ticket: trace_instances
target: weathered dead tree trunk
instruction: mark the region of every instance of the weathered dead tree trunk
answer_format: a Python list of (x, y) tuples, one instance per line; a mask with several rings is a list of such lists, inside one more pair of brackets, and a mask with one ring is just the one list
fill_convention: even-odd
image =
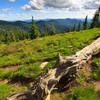
[(66, 56), (60, 56), (60, 54), (58, 55), (56, 65), (55, 63), (55, 67), (54, 65), (53, 68), (48, 70), (45, 74), (39, 77), (38, 77), (37, 81), (34, 86), (29, 89), (29, 90), (21, 92), (14, 94), (6, 99), (9, 100), (50, 100), (50, 93), (61, 80), (64, 76), (65, 78), (70, 77), (75, 77), (75, 76), (77, 73), (77, 71), (86, 65), (88, 60), (92, 58), (92, 56), (98, 53), (100, 49), (100, 38), (99, 38), (91, 44), (75, 54), (76, 55)]

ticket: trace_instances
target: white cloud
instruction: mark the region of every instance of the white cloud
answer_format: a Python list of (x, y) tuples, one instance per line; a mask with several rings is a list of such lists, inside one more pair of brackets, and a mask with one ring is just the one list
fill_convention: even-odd
[(10, 13), (8, 14), (0, 14), (0, 20), (17, 20), (30, 19), (32, 15), (24, 13), (19, 14), (21, 13)]
[(5, 8), (1, 10), (4, 12), (8, 12), (13, 10), (15, 8), (12, 7), (10, 8)]
[(8, 0), (11, 2), (15, 2), (17, 0)]
[(21, 8), (24, 10), (41, 10), (45, 9), (43, 10), (50, 9), (60, 9), (61, 10), (65, 8), (68, 10), (72, 10), (70, 11), (75, 10), (76, 11), (86, 9), (97, 9), (100, 5), (100, 0), (30, 0), (28, 4), (25, 5)]
[(27, 4), (23, 6), (22, 9), (25, 10), (32, 10), (30, 5), (27, 5)]
[[(79, 4), (76, 2), (72, 2), (72, 0), (30, 0), (28, 4), (25, 5), (21, 8), (24, 10), (42, 10), (46, 8), (51, 9), (61, 9), (65, 8), (76, 7), (74, 6)], [(77, 7), (78, 9), (78, 6)]]
[(50, 7), (55, 8), (68, 8), (74, 5), (70, 0), (49, 0), (45, 2), (45, 6), (48, 7), (49, 7), (52, 8)]
[(43, 9), (44, 1), (45, 0), (30, 0), (30, 2), (22, 7), (23, 10), (39, 10)]
[(100, 0), (89, 0), (85, 2), (84, 3), (84, 9), (97, 9), (100, 5)]
[(88, 15), (89, 18), (92, 18), (95, 12), (95, 10), (86, 10), (88, 11), (82, 10), (80, 14), (80, 11), (71, 11), (71, 12), (67, 10), (63, 10), (65, 9), (61, 10), (53, 10), (52, 12), (48, 10), (40, 10), (38, 11), (39, 13), (38, 12), (37, 14), (37, 10), (33, 12), (29, 13), (31, 12), (23, 13), (10, 13), (0, 14), (0, 20), (22, 20), (31, 19), (31, 16), (34, 16), (35, 19), (48, 19), (49, 18), (53, 19), (56, 18), (54, 19), (59, 18), (57, 19), (62, 18), (84, 18)]

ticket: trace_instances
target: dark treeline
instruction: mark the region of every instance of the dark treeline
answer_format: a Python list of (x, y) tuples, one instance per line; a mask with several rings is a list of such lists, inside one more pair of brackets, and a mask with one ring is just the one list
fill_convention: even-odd
[(44, 29), (45, 30), (41, 32), (37, 29), (39, 28), (37, 27), (33, 18), (32, 16), (32, 22), (30, 27), (30, 31), (28, 32), (21, 29), (17, 27), (13, 29), (8, 30), (6, 29), (2, 29), (1, 27), (0, 32), (0, 43), (4, 42), (5, 43), (13, 42), (17, 42), (21, 40), (30, 39), (34, 39), (38, 37), (42, 37), (56, 34), (57, 33), (55, 28), (54, 25), (50, 25), (52, 26), (50, 27), (49, 28), (45, 26)]
[(28, 39), (29, 38), (29, 34), (26, 32), (18, 28), (14, 29), (16, 30), (8, 30), (10, 31), (6, 30), (1, 30), (0, 33), (0, 42), (8, 43), (11, 42), (16, 42), (20, 40)]
[[(0, 32), (0, 43), (2, 42), (6, 43), (13, 42), (17, 42), (21, 40), (30, 39), (34, 39), (38, 37), (42, 37), (46, 36), (53, 35), (60, 33), (59, 31), (58, 33), (54, 25), (53, 24), (48, 27), (47, 25), (44, 25), (44, 31), (39, 31), (38, 27), (37, 27), (35, 22), (32, 16), (32, 22), (30, 27), (30, 31), (28, 32), (23, 30), (19, 28), (18, 27), (13, 30), (11, 28), (10, 30), (2, 29), (1, 27)], [(91, 24), (88, 24), (88, 17), (87, 15), (83, 24), (82, 25), (80, 20), (79, 23), (76, 27), (75, 23), (73, 26), (71, 26), (64, 31), (66, 32), (70, 32), (74, 31), (73, 32), (77, 31), (90, 29), (93, 28), (100, 28), (100, 6), (99, 8), (96, 12), (94, 16)]]

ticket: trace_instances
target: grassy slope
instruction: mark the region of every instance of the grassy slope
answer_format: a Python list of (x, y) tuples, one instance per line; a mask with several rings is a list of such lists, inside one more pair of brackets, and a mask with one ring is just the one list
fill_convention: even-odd
[[(16, 77), (20, 77), (22, 76), (26, 78), (30, 78), (34, 79), (36, 77), (42, 72), (43, 72), (40, 67), (39, 67), (41, 63), (45, 60), (50, 60), (46, 68), (51, 67), (55, 62), (55, 58), (58, 52), (62, 53), (60, 54), (66, 56), (72, 54), (81, 49), (92, 42), (95, 36), (100, 36), (100, 29), (92, 29), (90, 30), (82, 31), (78, 32), (74, 32), (63, 34), (59, 34), (54, 36), (50, 36), (42, 38), (40, 38), (33, 40), (26, 40), (15, 43), (7, 44), (0, 44), (0, 80), (8, 79), (10, 80), (15, 78), (16, 80)], [(2, 95), (5, 93), (0, 92), (0, 95)], [(7, 91), (5, 95), (7, 94), (7, 96), (9, 92)], [(2, 85), (0, 84), (1, 89), (3, 84), (3, 82)], [(10, 92), (9, 88), (9, 84), (8, 87), (8, 89)], [(4, 97), (3, 95), (2, 99)], [(16, 91), (15, 89), (14, 91)]]
[(93, 78), (94, 79), (98, 81), (100, 81), (100, 54), (98, 57), (94, 57), (93, 62), (95, 64), (95, 68), (92, 73), (91, 75)]

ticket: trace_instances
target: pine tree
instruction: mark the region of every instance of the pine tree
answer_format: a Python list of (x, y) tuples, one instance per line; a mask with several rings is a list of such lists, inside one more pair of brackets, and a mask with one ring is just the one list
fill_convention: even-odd
[(70, 32), (70, 27), (69, 27), (64, 31), (66, 32)]
[(16, 41), (16, 39), (15, 35), (11, 29), (10, 31), (10, 42)]
[(0, 40), (1, 42), (5, 42), (5, 30), (2, 30), (0, 34)]
[(100, 28), (100, 6), (99, 8), (96, 12), (94, 16), (92, 21), (90, 29), (91, 28), (95, 28), (96, 27)]
[(51, 28), (50, 35), (55, 35), (56, 33), (56, 29), (54, 25), (52, 25)]
[(30, 38), (33, 39), (34, 39), (40, 36), (38, 29), (34, 21), (33, 16), (32, 17), (32, 22), (31, 29), (30, 33), (31, 31)]
[(48, 27), (45, 23), (44, 26), (44, 33), (43, 31), (44, 36), (48, 36), (50, 32), (49, 25)]
[(74, 23), (73, 30), (74, 31), (76, 31), (76, 25)]
[(88, 29), (88, 16), (86, 16), (85, 21), (83, 25), (83, 29), (86, 30)]
[(78, 31), (82, 30), (81, 29), (81, 22), (79, 21), (78, 27)]
[(17, 26), (14, 31), (14, 34), (16, 38), (16, 42), (18, 42), (20, 40), (20, 36), (19, 35), (20, 31), (18, 30), (20, 30)]

